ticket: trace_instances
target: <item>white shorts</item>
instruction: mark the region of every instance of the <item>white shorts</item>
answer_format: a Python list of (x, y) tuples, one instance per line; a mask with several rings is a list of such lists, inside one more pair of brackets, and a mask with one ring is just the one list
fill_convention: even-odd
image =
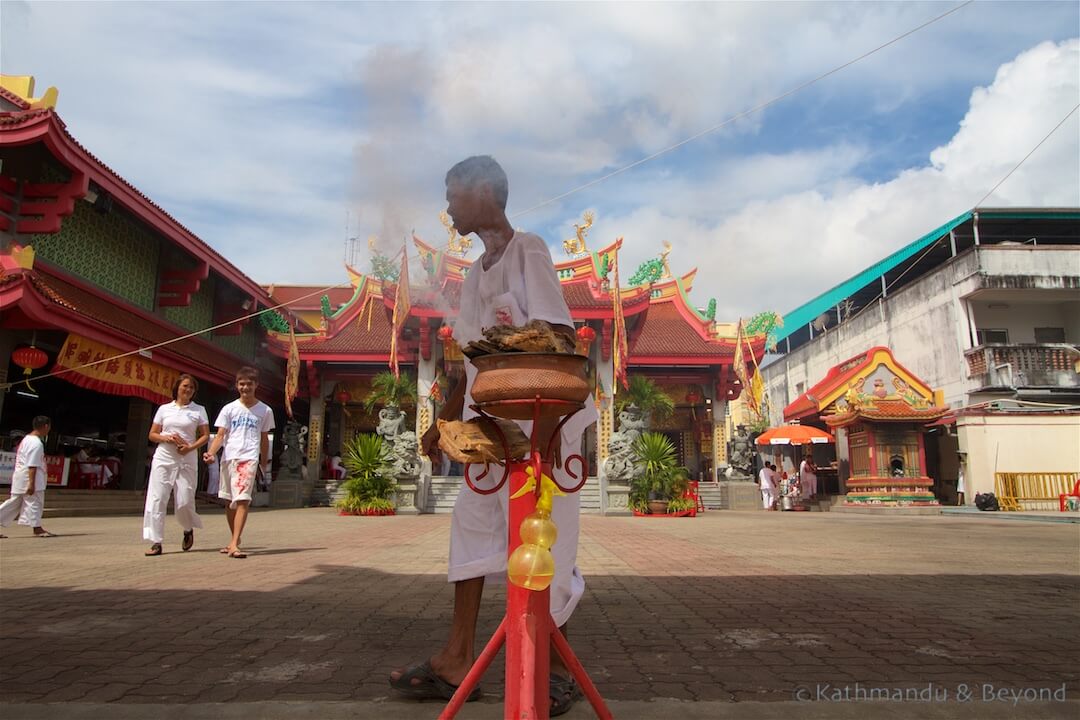
[[(479, 495), (463, 483), (455, 504), (452, 517), (448, 580), (452, 582), (486, 576), (490, 580), (505, 581), (507, 556), (507, 526), (509, 491), (506, 487), (491, 495)], [(561, 626), (569, 619), (584, 592), (585, 581), (576, 565), (579, 530), (580, 499), (578, 492), (564, 496), (556, 496), (553, 501), (552, 519), (558, 527), (558, 538), (552, 549), (556, 567), (550, 593), (550, 610), (556, 626)], [(483, 488), (491, 487), (502, 478), (502, 468), (493, 464), (488, 476), (474, 484)], [(555, 470), (556, 480), (565, 487), (577, 484), (564, 470)], [(579, 438), (575, 443), (563, 443), (563, 457), (579, 453), (581, 442)]]
[(258, 465), (257, 460), (230, 460), (222, 463), (221, 471), (220, 486), (217, 497), (231, 501), (230, 508), (235, 508), (239, 502), (251, 502), (254, 489)]

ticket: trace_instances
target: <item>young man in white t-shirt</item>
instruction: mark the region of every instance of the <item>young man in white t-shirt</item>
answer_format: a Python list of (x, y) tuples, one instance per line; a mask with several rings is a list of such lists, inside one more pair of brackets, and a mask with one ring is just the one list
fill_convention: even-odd
[(32, 432), (23, 437), (17, 449), (10, 498), (0, 506), (0, 527), (6, 527), (18, 517), (18, 524), (32, 527), (35, 537), (54, 537), (54, 535), (43, 528), (41, 522), (44, 506), (44, 495), (47, 482), (47, 470), (44, 453), (44, 440), (51, 428), (51, 420), (46, 416), (36, 416), (32, 422)]
[[(476, 233), (484, 244), (484, 253), (471, 267), (462, 286), (460, 307), (453, 336), (460, 345), (482, 338), (483, 328), (499, 324), (521, 325), (534, 320), (544, 321), (574, 344), (573, 323), (546, 243), (536, 234), (515, 231), (505, 214), (508, 189), (506, 174), (492, 158), (484, 156), (468, 158), (450, 169), (446, 179), (447, 211), (461, 236)], [(463, 680), (475, 658), (475, 630), (486, 575), (506, 575), (506, 491), (484, 496), (463, 487), (455, 502), (451, 528), (448, 580), (455, 583), (454, 615), (446, 646), (423, 663), (391, 673), (390, 682), (395, 689), (414, 698), (449, 698)], [(560, 535), (552, 549), (556, 570), (550, 589), (552, 618), (563, 631), (584, 590), (585, 582), (576, 566), (580, 501), (577, 492), (556, 499), (551, 513)], [(567, 712), (578, 696), (575, 684), (556, 652), (551, 651), (550, 716)], [(598, 418), (594, 403), (588, 399), (583, 409), (568, 420), (555, 444), (564, 457), (579, 452), (584, 430)], [(466, 380), (458, 384), (438, 416), (445, 420), (469, 419), (477, 414), (469, 408), (476, 368), (466, 359)], [(431, 458), (438, 448), (439, 431), (434, 423), (422, 439), (423, 452)], [(549, 439), (560, 418), (543, 419), (536, 436)], [(562, 468), (554, 468), (557, 482), (565, 486), (575, 484)], [(527, 436), (531, 429), (531, 421), (521, 424)], [(479, 697), (478, 689), (468, 699)]]
[(232, 558), (242, 559), (248, 557), (240, 548), (240, 541), (250, 505), (258, 471), (261, 466), (265, 476), (269, 478), (270, 463), (269, 432), (275, 428), (272, 410), (254, 396), (258, 386), (258, 372), (252, 367), (243, 367), (236, 374), (236, 385), (239, 398), (223, 407), (215, 422), (217, 432), (203, 458), (206, 463), (213, 463), (220, 448), (224, 444), (218, 496), (228, 501), (227, 518), (232, 535), (229, 545), (220, 551)]

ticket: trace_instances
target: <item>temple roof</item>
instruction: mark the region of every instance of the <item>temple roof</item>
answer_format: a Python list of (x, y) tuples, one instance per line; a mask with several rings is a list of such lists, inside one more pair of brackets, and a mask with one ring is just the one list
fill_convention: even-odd
[(944, 414), (948, 409), (938, 401), (940, 393), (936, 393), (920, 379), (898, 363), (887, 347), (878, 346), (850, 358), (831, 368), (823, 379), (801, 395), (784, 409), (784, 419), (788, 421), (820, 415), (831, 425), (845, 425), (859, 418), (886, 421), (934, 419)]
[[(32, 326), (47, 325), (65, 331), (77, 333), (126, 351), (165, 342), (189, 333), (156, 316), (137, 310), (128, 304), (105, 296), (99, 291), (85, 287), (82, 283), (39, 261), (32, 268), (0, 275), (0, 305), (5, 308), (5, 326), (16, 327), (22, 322)], [(189, 337), (152, 350), (155, 359), (178, 370), (216, 379), (220, 383), (231, 386), (236, 370), (249, 362), (201, 338)]]
[[(86, 176), (130, 212), (174, 244), (182, 248), (197, 259), (208, 263), (213, 270), (264, 306), (270, 306), (269, 298), (261, 287), (156, 203), (100, 160), (73, 137), (57, 112), (52, 108), (32, 109), (0, 112), (0, 147), (16, 147), (41, 142), (53, 156), (74, 174)], [(73, 198), (86, 197), (86, 187), (79, 191), (75, 189)]]

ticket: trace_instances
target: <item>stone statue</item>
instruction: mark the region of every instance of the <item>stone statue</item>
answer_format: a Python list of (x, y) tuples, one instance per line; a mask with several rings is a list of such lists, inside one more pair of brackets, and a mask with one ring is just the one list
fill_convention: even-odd
[(414, 480), (420, 476), (421, 465), (417, 450), (418, 444), (416, 433), (412, 431), (403, 431), (394, 438), (391, 446), (391, 462), (395, 478), (399, 480)]
[(403, 431), (406, 419), (404, 413), (396, 405), (388, 405), (379, 410), (378, 415), (379, 419), (376, 433), (387, 443), (391, 445), (394, 443), (394, 439)]
[(620, 481), (629, 483), (635, 472), (635, 466), (633, 452), (633, 445), (636, 439), (644, 432), (647, 420), (635, 405), (628, 405), (619, 414), (619, 430), (612, 433), (608, 448), (608, 455), (603, 464), (604, 477), (609, 481)]
[(304, 442), (308, 428), (290, 419), (285, 426), (283, 437), (284, 449), (280, 456), (281, 468), (277, 480), (291, 479), (300, 481), (302, 477), (301, 469), (305, 453)]
[(603, 464), (604, 477), (610, 482), (617, 481), (629, 483), (634, 474), (635, 467), (632, 449), (632, 441), (628, 440), (625, 434), (621, 432), (614, 432), (608, 445), (609, 453)]
[(753, 474), (753, 461), (754, 451), (750, 435), (745, 425), (739, 424), (729, 444), (728, 453), (729, 465), (735, 473), (749, 479)]

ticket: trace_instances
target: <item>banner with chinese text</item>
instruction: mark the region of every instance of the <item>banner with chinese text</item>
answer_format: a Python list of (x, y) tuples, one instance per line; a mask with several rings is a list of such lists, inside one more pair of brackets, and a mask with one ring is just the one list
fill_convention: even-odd
[(52, 372), (66, 371), (59, 377), (84, 388), (108, 394), (141, 398), (156, 403), (166, 403), (172, 400), (172, 388), (178, 376), (178, 372), (146, 358), (136, 355), (117, 358), (124, 353), (116, 348), (70, 333), (62, 347)]

